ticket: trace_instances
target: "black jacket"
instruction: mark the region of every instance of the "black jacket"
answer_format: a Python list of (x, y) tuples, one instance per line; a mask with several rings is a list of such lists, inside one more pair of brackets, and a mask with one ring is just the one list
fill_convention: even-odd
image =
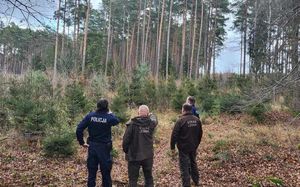
[(197, 149), (201, 141), (202, 135), (203, 134), (201, 121), (195, 116), (191, 113), (186, 113), (180, 117), (175, 124), (175, 126), (172, 133), (171, 140), (171, 150), (175, 149), (175, 144), (177, 144), (177, 146), (178, 150), (184, 152), (184, 153), (188, 153)]
[(122, 143), (123, 150), (126, 154), (126, 160), (131, 161), (141, 161), (146, 159), (153, 158), (153, 136), (154, 130), (157, 124), (157, 121), (156, 116), (152, 115), (148, 117), (137, 117), (133, 118), (126, 124), (127, 128), (125, 133), (123, 137), (123, 145)]

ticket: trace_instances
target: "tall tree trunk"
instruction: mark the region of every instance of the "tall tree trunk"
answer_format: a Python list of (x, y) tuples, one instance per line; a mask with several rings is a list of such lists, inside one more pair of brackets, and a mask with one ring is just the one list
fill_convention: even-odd
[(243, 69), (243, 31), (240, 32), (241, 35), (240, 38), (241, 36), (240, 41), (240, 69), (239, 74), (242, 75)]
[(64, 0), (64, 4), (63, 17), (63, 28), (62, 41), (61, 56), (64, 57), (64, 53), (65, 41), (65, 32), (66, 18), (65, 20), (66, 12), (66, 0)]
[(139, 50), (140, 42), (140, 22), (141, 6), (141, 0), (139, 0), (139, 8), (137, 18), (137, 28), (138, 26), (137, 32), (137, 36), (136, 51), (136, 60), (135, 64), (137, 65), (141, 62), (138, 60), (140, 60), (139, 56), (140, 56), (139, 54), (140, 50), (139, 52), (140, 48)]
[(74, 12), (74, 18), (73, 22), (74, 20), (73, 31), (73, 52), (74, 64), (75, 72), (77, 72), (77, 33), (76, 35), (77, 31), (76, 33), (77, 30), (76, 25), (77, 27), (76, 21), (77, 23), (77, 0), (73, 0), (75, 1), (74, 6), (75, 11)]
[(4, 54), (3, 59), (4, 57), (3, 62), (3, 69), (4, 77), (6, 77), (7, 71), (7, 50), (5, 44), (3, 47), (3, 52)]
[(169, 76), (169, 57), (170, 53), (169, 55), (170, 51), (169, 53), (170, 47), (170, 34), (171, 30), (172, 18), (173, 4), (173, 0), (171, 0), (170, 3), (169, 19), (168, 27), (167, 42), (167, 51), (166, 66), (166, 80), (168, 80)]
[(206, 33), (205, 31), (204, 44), (204, 48), (203, 46), (204, 51), (203, 68), (203, 75), (207, 76), (206, 75), (206, 74), (208, 71), (208, 63), (207, 58), (208, 54), (207, 53), (209, 46), (209, 34), (210, 20), (211, 8), (209, 5), (208, 10), (208, 11), (205, 24), (206, 28), (205, 29)]
[(132, 33), (130, 45), (129, 56), (128, 65), (128, 69), (130, 73), (132, 69), (132, 58), (133, 54), (132, 50), (133, 52), (133, 47), (135, 35), (134, 36), (135, 32), (135, 23), (132, 29)]
[(171, 0), (170, 3), (169, 17), (168, 24), (167, 39), (167, 44), (166, 49), (167, 47), (166, 66), (166, 71), (165, 69), (166, 74), (165, 77), (166, 75), (166, 80), (168, 80), (169, 72), (169, 56), (170, 40), (170, 34), (172, 19), (172, 14), (173, 4), (173, 0)]
[(213, 73), (213, 78), (215, 78), (216, 66), (215, 68), (216, 52), (216, 43), (217, 35), (216, 37), (217, 24), (218, 8), (218, 2), (216, 2), (216, 6), (215, 10), (214, 21), (213, 36), (212, 43), (212, 57)]
[(195, 78), (196, 80), (199, 76), (199, 71), (200, 55), (201, 50), (202, 38), (203, 27), (204, 15), (204, 0), (201, 0), (201, 18), (200, 22), (201, 21), (200, 25), (199, 36), (198, 46), (197, 53), (196, 63), (195, 72)]
[(87, 0), (87, 6), (86, 17), (84, 31), (84, 37), (83, 50), (82, 65), (82, 76), (84, 77), (85, 68), (86, 58), (86, 54), (87, 42), (88, 32), (88, 28), (90, 13), (90, 0)]
[(212, 11), (213, 13), (212, 9), (214, 8), (210, 7), (209, 8), (209, 16), (207, 22), (208, 20), (207, 31), (207, 39), (206, 54), (207, 52), (206, 57), (206, 74), (209, 78), (210, 77), (211, 69), (212, 47), (212, 43), (213, 31), (212, 27), (213, 28), (212, 22), (211, 18), (212, 20)]
[(141, 44), (142, 43), (141, 58), (141, 62), (142, 64), (146, 63), (144, 61), (144, 54), (145, 50), (144, 52), (145, 44), (145, 37), (146, 33), (145, 35), (146, 30), (145, 32), (146, 24), (146, 17), (147, 7), (149, 2), (148, 2), (145, 0), (144, 1), (144, 6), (143, 10), (144, 8), (143, 18), (142, 33), (142, 40)]
[(197, 12), (198, 4), (198, 0), (193, 0), (195, 1), (195, 5), (194, 20), (193, 34), (192, 41), (192, 45), (190, 61), (190, 70), (189, 77), (191, 80), (192, 76), (193, 69), (194, 57), (194, 52), (195, 40), (196, 36), (197, 22)]
[(152, 0), (149, 0), (149, 11), (150, 9), (147, 23), (146, 36), (145, 35), (144, 53), (144, 57), (143, 62), (146, 62), (147, 54), (149, 57), (148, 53), (150, 53), (149, 47), (148, 45), (148, 41), (150, 28), (151, 26), (150, 27), (151, 19), (151, 11), (152, 13), (151, 8)]
[(105, 65), (105, 76), (107, 76), (107, 70), (108, 62), (110, 57), (109, 53), (110, 54), (111, 47), (110, 45), (111, 41), (110, 43), (111, 37), (111, 23), (112, 7), (112, 3), (110, 0), (110, 4), (109, 8), (110, 6), (109, 10), (110, 9), (108, 21), (108, 31), (107, 46), (106, 56)]
[[(195, 7), (194, 1), (191, 3), (189, 3), (191, 7), (190, 11), (192, 12), (190, 13), (186, 12), (190, 15), (189, 24), (189, 26), (187, 26), (187, 30), (189, 30), (188, 38), (187, 36), (186, 39), (188, 43), (187, 52), (186, 51), (187, 56), (187, 60), (186, 65), (187, 66), (186, 73), (186, 77), (189, 78), (190, 70), (190, 63), (191, 55), (192, 43), (193, 37), (192, 39), (193, 34), (194, 20), (193, 22), (194, 18), (194, 5)], [(187, 24), (188, 22), (188, 16), (187, 18)]]
[(156, 69), (156, 76), (155, 80), (156, 82), (156, 86), (158, 86), (159, 73), (160, 61), (160, 52), (161, 44), (162, 30), (164, 18), (165, 6), (165, 0), (163, 0), (162, 7), (161, 17), (159, 29), (159, 34), (158, 43), (157, 54)]
[(245, 10), (243, 11), (245, 11), (244, 15), (245, 13), (244, 24), (244, 43), (243, 41), (244, 45), (244, 54), (243, 58), (244, 56), (243, 63), (243, 75), (245, 78), (246, 72), (246, 64), (247, 48), (247, 27), (248, 23), (247, 18), (248, 10), (247, 12), (248, 7), (247, 0), (245, 0)]
[[(57, 16), (57, 27), (56, 34), (55, 51), (54, 61), (53, 76), (52, 85), (54, 91), (56, 89), (57, 81), (57, 69), (58, 53), (59, 37), (59, 29), (60, 17), (58, 13)], [(57, 9), (59, 12), (60, 8), (61, 0), (58, 0), (58, 9)]]
[(268, 18), (268, 40), (267, 38), (268, 42), (267, 41), (268, 45), (268, 51), (267, 58), (268, 56), (267, 60), (268, 59), (267, 65), (268, 65), (267, 69), (267, 73), (270, 74), (271, 64), (272, 64), (271, 59), (271, 52), (272, 42), (271, 35), (272, 37), (271, 24), (272, 12), (272, 8), (271, 4), (272, 4), (271, 0), (268, 0), (268, 7), (269, 11)]
[(182, 45), (181, 56), (180, 65), (179, 76), (181, 80), (183, 77), (183, 68), (185, 57), (185, 50), (186, 34), (186, 25), (187, 9), (187, 0), (184, 0), (185, 8), (184, 6), (183, 15), (183, 22), (182, 39)]

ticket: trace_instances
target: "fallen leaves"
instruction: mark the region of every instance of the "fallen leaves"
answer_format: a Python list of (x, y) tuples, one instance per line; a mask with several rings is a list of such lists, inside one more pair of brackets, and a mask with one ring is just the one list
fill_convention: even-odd
[[(198, 151), (197, 160), (201, 178), (201, 184), (204, 186), (252, 186), (256, 184), (263, 186), (276, 186), (276, 182), (290, 187), (300, 186), (300, 151), (291, 145), (284, 142), (285, 138), (279, 138), (275, 146), (266, 143), (262, 144), (247, 144), (247, 141), (239, 141), (233, 137), (241, 133), (245, 137), (251, 133), (253, 134), (255, 131), (242, 125), (242, 116), (234, 117), (223, 116), (217, 121), (222, 121), (222, 124), (215, 122), (210, 125), (203, 125), (204, 135), (202, 142)], [(13, 144), (9, 141), (9, 146), (3, 142), (0, 147), (0, 186), (70, 186), (74, 187), (78, 186), (86, 186), (87, 179), (86, 158), (87, 154), (85, 149), (78, 148), (77, 154), (70, 158), (45, 158), (40, 149), (29, 149), (25, 147), (18, 141)], [(160, 120), (159, 128), (156, 135), (153, 174), (156, 186), (179, 186), (181, 182), (180, 174), (178, 164), (178, 158), (173, 158), (168, 154), (169, 148), (169, 140), (172, 128), (171, 121)], [(114, 163), (112, 171), (112, 177), (114, 182), (114, 186), (126, 186), (128, 181), (127, 170), (127, 165), (121, 147), (121, 136), (114, 141), (114, 146), (117, 151), (119, 156), (114, 159)], [(221, 145), (218, 153), (211, 151), (217, 141), (223, 139), (226, 141), (226, 146)], [(270, 133), (276, 135), (275, 128), (270, 128)], [(100, 173), (98, 173), (97, 183), (99, 184), (100, 178)], [(253, 129), (259, 130), (259, 127), (252, 126)], [(299, 129), (293, 127), (293, 131), (299, 131)], [(141, 186), (144, 180), (139, 180)], [(229, 153), (228, 157), (224, 154), (219, 153)], [(283, 133), (281, 136), (288, 136)], [(268, 137), (264, 135), (269, 142)], [(296, 134), (294, 139), (297, 139)]]

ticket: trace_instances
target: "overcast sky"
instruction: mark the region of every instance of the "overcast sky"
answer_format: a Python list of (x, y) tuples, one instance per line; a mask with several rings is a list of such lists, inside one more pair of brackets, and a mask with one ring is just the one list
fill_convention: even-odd
[(236, 32), (232, 30), (233, 22), (233, 16), (229, 14), (229, 20), (227, 20), (226, 25), (226, 29), (227, 33), (225, 42), (224, 43), (224, 47), (219, 56), (217, 57), (216, 62), (216, 71), (219, 72), (233, 72), (237, 73), (239, 72), (240, 54), (240, 35)]
[[(239, 63), (240, 59), (239, 55), (240, 51), (239, 41), (239, 34), (231, 30), (233, 20), (232, 16), (229, 16), (230, 19), (226, 22), (226, 28), (227, 34), (223, 49), (219, 55), (216, 60), (216, 72), (234, 72), (239, 73)], [(33, 17), (27, 17), (27, 15), (22, 15), (20, 11), (7, 3), (6, 1), (0, 0), (0, 12), (1, 20), (5, 23), (12, 22), (16, 23), (22, 27), (28, 27), (28, 23), (26, 21), (27, 18), (30, 23), (32, 27), (40, 27), (40, 24), (35, 21)], [(36, 15), (41, 22), (49, 24), (53, 26), (53, 29), (55, 29), (56, 24), (53, 18), (53, 13), (57, 8), (57, 4), (50, 1), (54, 0), (21, 0), (24, 1), (31, 1), (35, 4), (34, 9), (45, 16), (39, 16), (37, 13)], [(91, 0), (93, 8), (99, 8), (100, 4), (100, 0)], [(4, 16), (4, 12), (8, 16)]]

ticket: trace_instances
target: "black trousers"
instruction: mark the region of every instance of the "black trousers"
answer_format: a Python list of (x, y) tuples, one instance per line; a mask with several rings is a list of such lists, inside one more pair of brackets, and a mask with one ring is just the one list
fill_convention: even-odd
[(110, 152), (112, 148), (112, 144), (110, 143), (97, 143), (89, 142), (88, 155), (87, 163), (88, 173), (88, 182), (87, 186), (90, 187), (95, 187), (96, 185), (96, 175), (100, 164), (100, 170), (102, 177), (102, 183), (103, 187), (111, 187), (112, 185), (111, 173), (112, 165), (112, 158), (110, 154)]
[(185, 187), (189, 187), (191, 186), (190, 182), (190, 178), (192, 178), (192, 179), (195, 184), (199, 184), (199, 172), (197, 167), (196, 158), (196, 150), (188, 153), (185, 153), (179, 150), (179, 162), (181, 177), (182, 181), (182, 185)]
[(139, 173), (140, 167), (142, 167), (144, 175), (145, 183), (145, 187), (152, 187), (154, 186), (152, 173), (153, 163), (153, 158), (149, 158), (151, 159), (147, 159), (140, 161), (129, 161), (128, 164), (129, 185), (129, 187), (137, 187), (137, 182), (139, 177)]

